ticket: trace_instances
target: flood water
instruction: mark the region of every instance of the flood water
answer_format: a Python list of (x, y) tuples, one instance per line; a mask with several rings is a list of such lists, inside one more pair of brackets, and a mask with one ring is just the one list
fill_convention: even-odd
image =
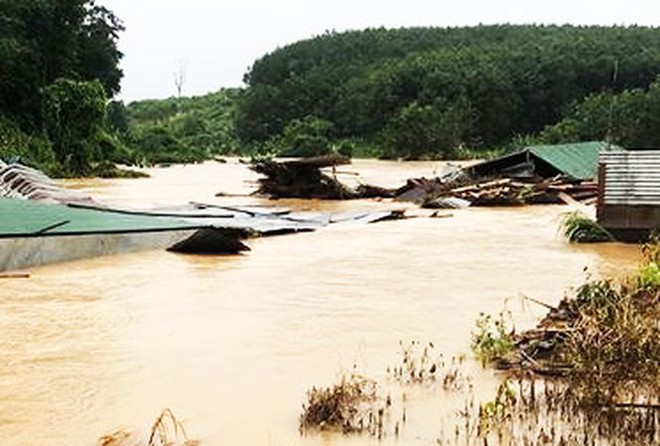
[[(250, 240), (251, 252), (238, 256), (213, 257), (147, 252), (34, 268), (29, 279), (0, 280), (0, 445), (95, 445), (100, 436), (121, 428), (145, 434), (163, 408), (170, 408), (184, 422), (189, 434), (205, 445), (364, 445), (377, 443), (374, 438), (333, 435), (298, 435), (298, 419), (307, 389), (335, 383), (342, 372), (353, 368), (372, 378), (386, 381), (386, 366), (399, 362), (400, 342), (431, 342), (446, 355), (469, 354), (470, 332), (480, 312), (497, 313), (507, 306), (521, 327), (528, 326), (544, 313), (542, 307), (522, 304), (521, 293), (555, 305), (566, 290), (585, 279), (584, 267), (594, 276), (625, 273), (640, 259), (638, 247), (617, 244), (569, 246), (558, 235), (559, 220), (567, 208), (559, 206), (442, 211), (452, 217), (432, 218), (408, 205), (420, 218), (361, 226), (343, 225), (303, 234)], [(385, 201), (330, 202), (283, 200), (275, 202), (242, 196), (215, 198), (215, 193), (246, 194), (252, 190), (256, 176), (234, 160), (228, 162), (150, 170), (153, 178), (141, 180), (91, 180), (69, 183), (108, 203), (141, 207), (190, 202), (255, 203), (325, 210), (396, 209), (406, 206)], [(447, 420), (451, 420), (464, 395), (448, 396), (420, 388), (407, 390), (407, 422), (398, 439), (387, 437), (382, 444), (434, 444)], [(442, 163), (408, 163), (359, 161), (343, 170), (362, 173), (352, 179), (388, 186), (400, 186), (408, 177), (433, 175), (442, 169)], [(497, 377), (469, 359), (465, 365), (477, 388), (491, 389)], [(484, 400), (493, 397), (483, 389)]]

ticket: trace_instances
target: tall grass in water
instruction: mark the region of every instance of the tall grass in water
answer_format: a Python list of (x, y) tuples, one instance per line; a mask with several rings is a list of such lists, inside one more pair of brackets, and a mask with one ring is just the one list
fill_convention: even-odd
[(307, 402), (303, 404), (303, 411), (299, 420), (299, 429), (301, 434), (313, 430), (331, 430), (346, 433), (368, 433), (382, 437), (383, 419), (386, 404), (381, 401), (377, 394), (377, 385), (375, 381), (354, 373), (342, 375), (340, 382), (327, 388), (311, 388), (307, 394)]
[[(400, 342), (399, 360), (394, 364), (387, 367), (387, 375), (386, 386), (381, 386), (381, 382), (353, 373), (344, 373), (338, 383), (326, 388), (312, 388), (308, 392), (299, 421), (299, 428), (301, 435), (318, 431), (334, 431), (346, 434), (369, 435), (381, 440), (389, 436), (398, 437), (408, 420), (406, 408), (406, 390), (412, 386), (448, 392), (457, 392), (471, 386), (471, 378), (463, 374), (461, 368), (464, 360), (463, 356), (445, 359), (432, 342), (424, 343), (413, 341), (409, 343)], [(382, 391), (384, 387), (389, 390), (386, 396)]]
[(560, 378), (540, 379), (532, 374), (517, 374), (505, 380), (498, 388), (492, 401), (476, 402), (473, 395), (467, 399), (464, 408), (458, 412), (458, 419), (451, 429), (443, 431), (435, 443), (440, 446), (461, 445), (589, 446), (620, 445), (638, 446), (660, 444), (660, 423), (657, 410), (650, 408), (639, 408), (635, 410), (618, 410), (584, 405), (568, 383)]
[[(466, 422), (456, 432), (457, 438), (468, 444), (477, 439), (484, 444), (498, 444), (607, 445), (616, 444), (637, 445), (660, 444), (660, 245), (657, 237), (644, 247), (645, 261), (634, 275), (620, 282), (609, 280), (588, 280), (556, 308), (552, 309), (536, 329), (514, 336), (515, 352), (519, 354), (516, 368), (509, 372), (509, 379), (518, 383), (517, 392), (503, 402), (500, 392), (491, 406), (497, 411), (485, 410), (483, 403), (476, 411), (474, 403), (463, 412)], [(539, 373), (558, 377), (539, 379)]]

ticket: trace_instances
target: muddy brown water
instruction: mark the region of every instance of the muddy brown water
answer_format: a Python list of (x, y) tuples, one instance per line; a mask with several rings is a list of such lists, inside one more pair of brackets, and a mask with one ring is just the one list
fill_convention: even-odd
[[(143, 434), (166, 406), (184, 421), (189, 433), (204, 445), (373, 445), (375, 439), (331, 434), (299, 436), (297, 421), (307, 388), (335, 383), (342, 372), (353, 368), (383, 382), (387, 366), (399, 362), (400, 341), (432, 342), (448, 357), (469, 352), (470, 332), (480, 312), (497, 313), (507, 306), (521, 326), (528, 326), (544, 313), (541, 307), (522, 304), (521, 292), (551, 304), (584, 279), (586, 267), (592, 275), (619, 275), (631, 270), (639, 259), (638, 247), (617, 244), (570, 246), (556, 234), (564, 206), (544, 206), (507, 209), (470, 209), (445, 212), (454, 216), (440, 219), (420, 218), (363, 226), (341, 225), (311, 233), (251, 240), (252, 251), (242, 256), (213, 257), (147, 252), (87, 260), (32, 269), (30, 279), (0, 280), (0, 445), (94, 445), (100, 436), (122, 428)], [(255, 176), (234, 159), (226, 164), (210, 163), (150, 170), (153, 178), (141, 180), (92, 180), (68, 182), (106, 202), (119, 205), (149, 206), (185, 203), (189, 201), (276, 204), (301, 209), (345, 210), (399, 208), (401, 204), (374, 201), (328, 202), (285, 200), (274, 202), (247, 197), (214, 197), (215, 193), (247, 194), (254, 186)], [(450, 424), (465, 397), (461, 392), (448, 396), (419, 387), (406, 390), (407, 421), (398, 440), (390, 436), (383, 443), (433, 444), (445, 425)], [(361, 173), (346, 178), (395, 187), (411, 176), (431, 176), (443, 170), (443, 163), (407, 163), (360, 161), (341, 170)], [(469, 359), (465, 365), (479, 396), (490, 400), (498, 377)]]

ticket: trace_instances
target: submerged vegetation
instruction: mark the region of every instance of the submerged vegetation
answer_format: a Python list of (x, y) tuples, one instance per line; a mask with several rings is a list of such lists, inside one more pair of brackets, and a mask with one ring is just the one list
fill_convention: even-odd
[[(549, 444), (597, 444), (602, 441), (631, 444), (654, 444), (660, 440), (660, 260), (658, 240), (655, 236), (644, 248), (645, 260), (635, 275), (619, 282), (609, 279), (589, 280), (577, 289), (572, 297), (566, 298), (543, 319), (535, 329), (514, 336), (501, 328), (492, 333), (486, 329), (488, 319), (480, 318), (476, 323), (480, 334), (477, 339), (486, 338), (487, 342), (474, 342), (476, 354), (491, 353), (488, 358), (506, 364), (519, 384), (521, 391), (512, 407), (511, 418), (524, 420), (527, 412), (544, 410), (549, 429), (544, 434)], [(481, 347), (500, 344), (511, 346), (511, 352)], [(550, 377), (538, 384), (540, 397), (535, 394), (536, 375)], [(566, 432), (579, 433), (567, 443)]]
[(476, 401), (473, 395), (467, 399), (456, 423), (449, 429), (443, 431), (436, 443), (440, 445), (470, 444), (499, 445), (516, 444), (534, 446), (632, 445), (637, 446), (656, 444), (660, 441), (660, 423), (658, 419), (657, 408), (641, 406), (632, 410), (583, 405), (569, 383), (556, 379), (539, 379), (532, 374), (518, 374), (505, 379), (497, 389), (493, 400), (482, 402)]
[[(389, 386), (356, 375), (344, 376), (339, 384), (327, 389), (311, 389), (300, 419), (301, 432), (331, 428), (344, 433), (368, 433), (382, 437), (390, 431), (398, 436), (410, 416), (406, 409), (406, 394), (412, 385), (430, 392), (453, 392), (465, 395), (464, 403), (453, 422), (440, 424), (436, 441), (438, 445), (469, 444), (511, 444), (567, 446), (628, 444), (633, 445), (659, 444), (660, 434), (660, 245), (656, 236), (644, 248), (645, 260), (634, 275), (621, 281), (589, 279), (556, 307), (546, 306), (551, 310), (536, 328), (517, 334), (510, 326), (508, 313), (502, 313), (496, 318), (481, 314), (473, 332), (472, 349), (485, 365), (495, 365), (502, 369), (502, 381), (491, 400), (484, 401), (476, 398), (470, 377), (463, 375), (463, 358), (445, 361), (432, 343), (401, 343), (400, 363), (388, 368)], [(402, 393), (402, 398), (390, 396), (397, 391)], [(387, 397), (382, 396), (382, 388), (387, 389)]]
[(499, 314), (499, 318), (494, 319), (489, 315), (481, 313), (475, 324), (476, 328), (472, 333), (472, 338), (471, 349), (481, 361), (484, 365), (497, 359), (505, 357), (513, 350), (515, 346), (512, 334), (512, 330), (508, 327), (504, 312)]
[(579, 211), (575, 211), (570, 213), (565, 214), (564, 218), (561, 223), (561, 231), (563, 236), (567, 241), (577, 243), (593, 243), (614, 241), (614, 237), (604, 228), (599, 224)]
[(343, 375), (339, 383), (327, 388), (318, 388), (314, 387), (308, 391), (307, 401), (303, 406), (303, 411), (299, 421), (299, 428), (301, 433), (314, 429), (323, 430), (333, 430), (345, 433), (358, 433), (367, 432), (381, 437), (382, 433), (385, 404), (379, 404), (376, 382), (359, 375), (352, 373)]

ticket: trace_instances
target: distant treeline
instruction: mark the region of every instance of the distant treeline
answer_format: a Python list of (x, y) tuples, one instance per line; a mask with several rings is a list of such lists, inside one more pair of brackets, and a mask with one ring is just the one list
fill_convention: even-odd
[(161, 100), (146, 100), (133, 102), (123, 109), (119, 107), (114, 115), (116, 122), (115, 126), (126, 146), (131, 148), (132, 160), (135, 164), (147, 165), (159, 163), (182, 163), (199, 162), (220, 155), (238, 154), (233, 120), (236, 99), (241, 90), (236, 89), (223, 89), (217, 92), (197, 97), (172, 98)]
[[(656, 85), (647, 93), (660, 71), (660, 29), (639, 27), (501, 26), (459, 28), (370, 29), (356, 32), (330, 33), (281, 48), (256, 61), (245, 79), (248, 87), (237, 102), (236, 131), (241, 143), (286, 152), (320, 152), (332, 146), (347, 150), (369, 148), (373, 155), (409, 158), (460, 156), (465, 148), (480, 150), (512, 145), (518, 141), (541, 140), (554, 141), (610, 138), (625, 145), (653, 146), (658, 140)], [(644, 120), (644, 129), (636, 128)]]
[(282, 47), (256, 61), (245, 77), (245, 89), (225, 89), (200, 97), (137, 101), (127, 105), (111, 99), (119, 92), (122, 75), (117, 44), (123, 25), (112, 12), (90, 0), (0, 0), (0, 159), (17, 159), (59, 175), (113, 174), (112, 163), (147, 165), (156, 163), (195, 162), (223, 154), (248, 155), (259, 153), (294, 156), (315, 155), (334, 151), (355, 155), (412, 159), (484, 156), (488, 151), (510, 148), (533, 142), (559, 142), (606, 139), (627, 147), (660, 147), (660, 29), (642, 27), (494, 26), (455, 28), (370, 29), (343, 33), (330, 33)]

